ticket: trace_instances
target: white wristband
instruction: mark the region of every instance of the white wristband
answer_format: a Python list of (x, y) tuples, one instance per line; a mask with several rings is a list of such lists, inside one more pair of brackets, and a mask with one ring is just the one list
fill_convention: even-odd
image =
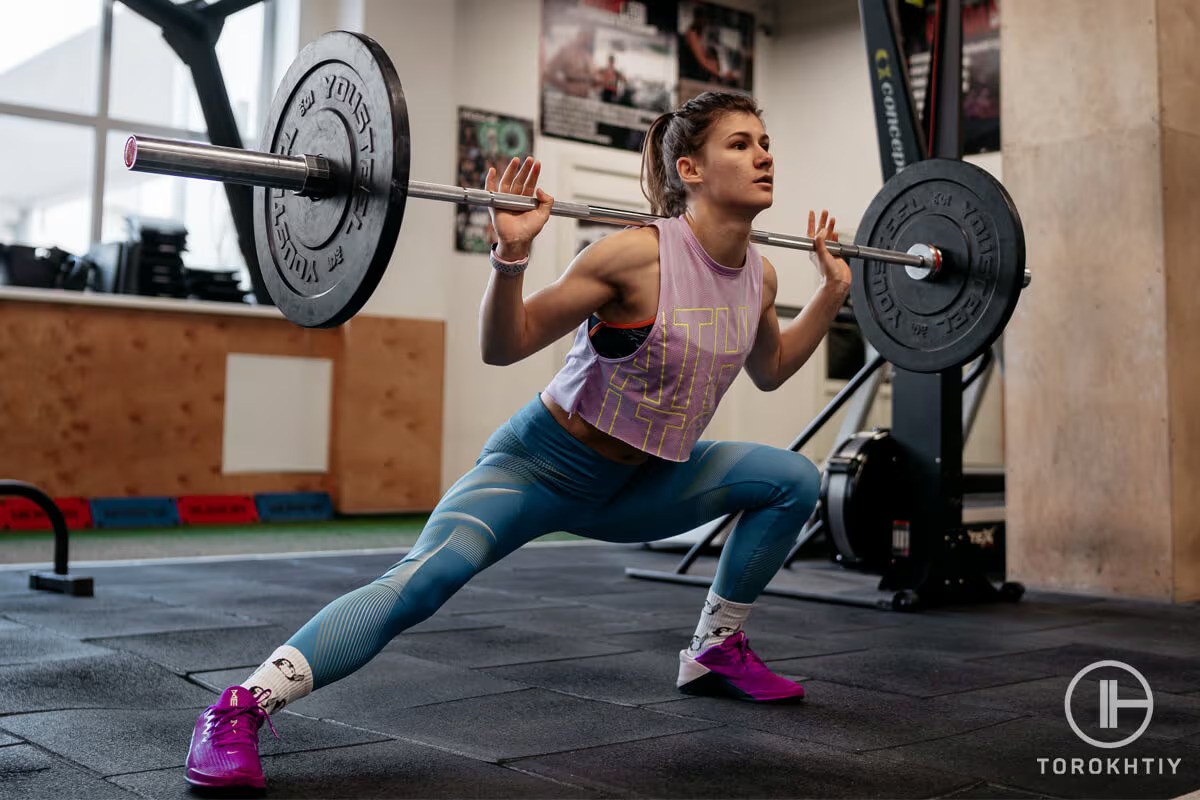
[(510, 262), (499, 258), (496, 254), (496, 249), (497, 245), (493, 244), (490, 251), (490, 261), (493, 268), (500, 273), (513, 276), (522, 274), (527, 268), (529, 264), (529, 257), (527, 256), (515, 262)]

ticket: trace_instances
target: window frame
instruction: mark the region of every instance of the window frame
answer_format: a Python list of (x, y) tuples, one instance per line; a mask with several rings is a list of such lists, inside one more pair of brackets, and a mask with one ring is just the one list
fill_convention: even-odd
[[(100, 24), (100, 45), (96, 72), (98, 83), (96, 110), (94, 114), (74, 112), (0, 101), (0, 116), (64, 124), (91, 129), (93, 145), (93, 167), (90, 179), (91, 217), (89, 224), (89, 241), (92, 245), (101, 241), (104, 212), (104, 193), (109, 161), (108, 134), (113, 131), (134, 131), (151, 136), (208, 142), (208, 131), (140, 122), (112, 117), (109, 113), (112, 55), (113, 23), (116, 0), (95, 0), (102, 5)], [(273, 84), (277, 26), (276, 0), (262, 0), (263, 14), (263, 38), (259, 95), (262, 102), (259, 108), (269, 109), (274, 90)], [(245, 269), (245, 265), (238, 264), (239, 269)]]

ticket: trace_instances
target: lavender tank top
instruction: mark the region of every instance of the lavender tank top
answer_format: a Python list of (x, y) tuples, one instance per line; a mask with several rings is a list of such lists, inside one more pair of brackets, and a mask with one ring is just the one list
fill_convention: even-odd
[(653, 221), (659, 232), (660, 280), (659, 306), (653, 329), (636, 353), (622, 358), (604, 358), (593, 349), (586, 320), (580, 327), (565, 363), (544, 391), (569, 414), (578, 414), (593, 426), (649, 454), (671, 461), (685, 462), (715, 412), (719, 402), (740, 371), (755, 340), (760, 315), (763, 278), (762, 258), (751, 244), (742, 268), (731, 268), (718, 264), (705, 252), (684, 218), (677, 217)]

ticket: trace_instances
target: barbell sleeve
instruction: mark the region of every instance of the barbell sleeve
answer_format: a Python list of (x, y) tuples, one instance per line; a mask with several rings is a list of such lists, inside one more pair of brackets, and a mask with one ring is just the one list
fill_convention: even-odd
[(282, 189), (308, 195), (323, 194), (335, 189), (328, 161), (320, 156), (288, 156), (194, 142), (154, 137), (132, 136), (127, 141), (124, 153), (125, 166), (132, 171), (212, 180), (222, 182)]
[[(289, 190), (309, 196), (320, 196), (336, 189), (336, 180), (328, 161), (320, 156), (303, 155), (289, 156), (163, 138), (131, 136), (125, 145), (125, 165), (131, 171), (187, 177)], [(410, 180), (407, 193), (410, 197), (514, 211), (528, 211), (538, 207), (533, 197)], [(550, 215), (610, 224), (644, 226), (662, 217), (642, 212), (556, 200)], [(831, 254), (844, 258), (862, 258), (908, 266), (935, 269), (937, 265), (927, 256), (837, 242), (827, 242)], [(816, 247), (812, 238), (751, 230), (750, 240), (757, 244), (812, 252)]]

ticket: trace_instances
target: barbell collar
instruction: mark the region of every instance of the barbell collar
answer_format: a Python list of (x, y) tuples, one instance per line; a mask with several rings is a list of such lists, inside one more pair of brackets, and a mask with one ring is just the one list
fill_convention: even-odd
[[(125, 166), (132, 171), (188, 177), (289, 190), (305, 196), (325, 196), (336, 190), (337, 182), (334, 166), (325, 157), (306, 155), (289, 156), (154, 137), (131, 136), (126, 143)], [(411, 197), (513, 211), (532, 211), (539, 204), (533, 197), (409, 180), (407, 195)], [(550, 215), (602, 223), (645, 226), (663, 217), (643, 212), (555, 200)], [(934, 270), (938, 268), (932, 257), (838, 242), (828, 242), (827, 247), (832, 255), (843, 258), (860, 258)], [(753, 243), (811, 252), (816, 249), (813, 238), (751, 230), (750, 238)]]
[(931, 268), (923, 266), (906, 266), (906, 272), (912, 280), (931, 280), (936, 278), (941, 268), (942, 262), (941, 252), (936, 248), (924, 243), (918, 243), (911, 246), (907, 252), (910, 254), (917, 255), (925, 259), (932, 260), (935, 266)]

